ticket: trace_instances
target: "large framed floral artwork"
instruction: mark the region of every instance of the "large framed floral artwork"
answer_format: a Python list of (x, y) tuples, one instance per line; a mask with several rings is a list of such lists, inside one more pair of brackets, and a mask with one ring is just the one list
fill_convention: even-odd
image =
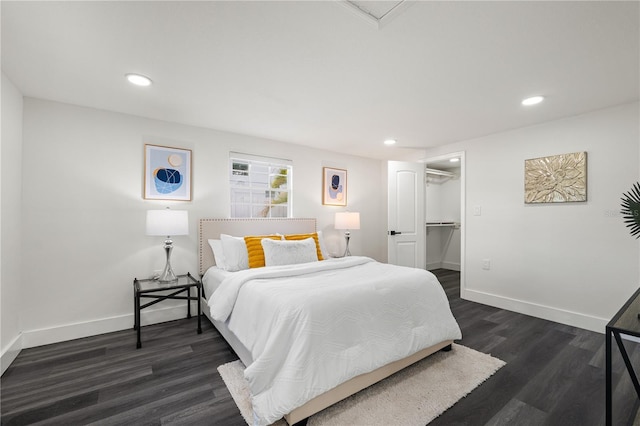
[(191, 150), (178, 148), (145, 144), (144, 196), (144, 199), (155, 200), (164, 200), (191, 201), (191, 158), (192, 154)]
[(347, 170), (325, 167), (323, 169), (323, 205), (347, 206)]
[(525, 160), (525, 203), (549, 203), (582, 202), (587, 201), (587, 152), (576, 152), (572, 153), (557, 155)]

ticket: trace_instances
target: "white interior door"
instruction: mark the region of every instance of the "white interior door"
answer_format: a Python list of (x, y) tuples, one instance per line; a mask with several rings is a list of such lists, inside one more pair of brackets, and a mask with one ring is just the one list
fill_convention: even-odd
[(426, 265), (425, 253), (426, 249), (425, 232), (425, 164), (389, 161), (388, 166), (388, 262), (393, 264), (424, 269)]

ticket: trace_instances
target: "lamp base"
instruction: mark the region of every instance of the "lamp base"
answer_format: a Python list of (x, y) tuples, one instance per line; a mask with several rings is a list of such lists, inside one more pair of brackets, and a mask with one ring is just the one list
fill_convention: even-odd
[(168, 284), (175, 283), (179, 280), (173, 271), (170, 263), (170, 259), (172, 248), (172, 240), (168, 238), (165, 242), (164, 248), (166, 255), (166, 263), (165, 267), (163, 271), (158, 278), (159, 283)]
[(160, 275), (158, 278), (158, 282), (165, 284), (175, 283), (179, 280), (178, 279), (168, 262), (164, 270)]
[(351, 256), (350, 250), (349, 249), (350, 231), (346, 231), (345, 233), (346, 247), (343, 257)]

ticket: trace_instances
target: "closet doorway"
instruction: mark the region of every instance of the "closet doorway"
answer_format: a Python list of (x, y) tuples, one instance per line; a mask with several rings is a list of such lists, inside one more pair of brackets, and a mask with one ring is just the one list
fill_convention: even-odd
[(461, 288), (464, 282), (464, 228), (465, 208), (464, 179), (465, 159), (464, 152), (458, 152), (423, 160), (426, 168), (425, 187), (426, 251), (426, 270), (445, 269), (461, 272)]

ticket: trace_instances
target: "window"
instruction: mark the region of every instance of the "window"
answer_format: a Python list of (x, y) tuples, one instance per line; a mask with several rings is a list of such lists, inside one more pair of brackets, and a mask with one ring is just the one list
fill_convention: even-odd
[(230, 153), (230, 204), (231, 208), (230, 217), (234, 218), (285, 217), (292, 217), (291, 193), (292, 181), (292, 162), (288, 160), (247, 155), (248, 154)]

